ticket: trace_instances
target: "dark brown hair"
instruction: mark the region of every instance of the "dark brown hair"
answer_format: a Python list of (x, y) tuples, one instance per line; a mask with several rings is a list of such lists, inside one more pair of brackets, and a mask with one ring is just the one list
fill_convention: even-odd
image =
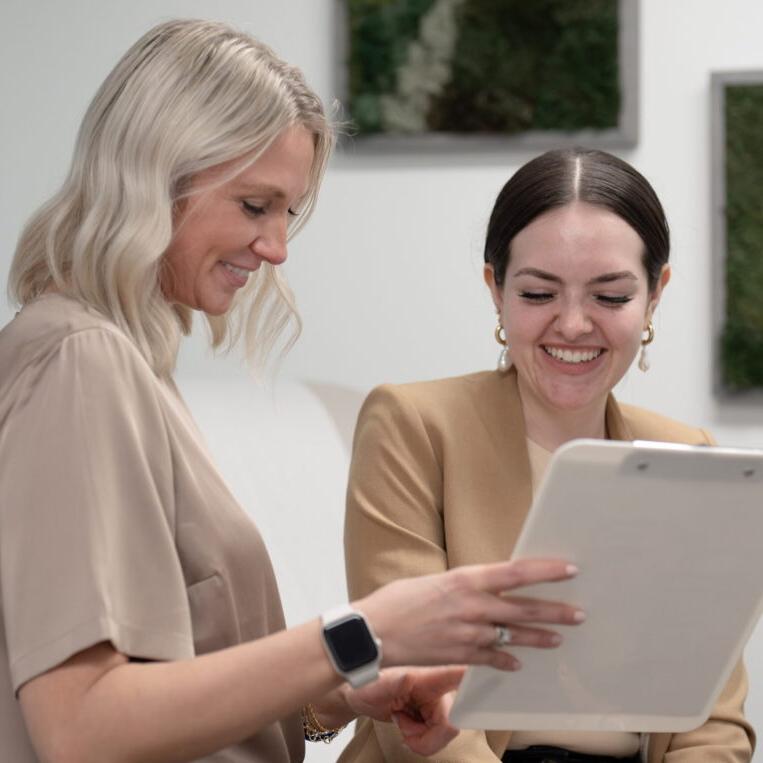
[(488, 224), (484, 255), (485, 262), (493, 265), (496, 283), (500, 286), (503, 282), (510, 257), (510, 248), (513, 238), (537, 217), (552, 209), (577, 200), (606, 208), (620, 217), (637, 232), (644, 244), (643, 264), (646, 269), (650, 293), (656, 288), (663, 265), (668, 261), (670, 245), (668, 224), (661, 203), (649, 182), (628, 163), (604, 151), (577, 149), (550, 150), (523, 165), (508, 181), (499, 193)]

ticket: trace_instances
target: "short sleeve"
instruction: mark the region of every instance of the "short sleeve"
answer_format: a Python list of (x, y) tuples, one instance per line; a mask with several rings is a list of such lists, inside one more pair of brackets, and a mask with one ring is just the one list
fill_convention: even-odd
[(13, 400), (0, 427), (0, 591), (10, 670), (15, 691), (31, 678), (63, 662), (72, 655), (102, 641), (110, 641), (118, 651), (137, 658), (168, 660), (193, 657), (193, 641), (186, 589), (175, 544), (172, 452), (165, 421), (160, 383), (128, 339), (109, 329), (93, 328), (69, 335), (51, 352), (24, 369), (11, 390)]

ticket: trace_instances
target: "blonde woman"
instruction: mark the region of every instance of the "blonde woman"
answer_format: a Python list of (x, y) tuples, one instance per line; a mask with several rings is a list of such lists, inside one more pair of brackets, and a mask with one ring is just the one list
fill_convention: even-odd
[(481, 663), (512, 671), (517, 660), (499, 648), (510, 625), (522, 634), (515, 642), (540, 647), (554, 646), (558, 639), (544, 624), (577, 622), (581, 616), (570, 606), (500, 595), (524, 584), (567, 577), (576, 571), (557, 559), (498, 564), (397, 583), (286, 631), (275, 579), (262, 539), (213, 466), (171, 378), (179, 342), (195, 310), (207, 317), (215, 346), (243, 340), (250, 358), (265, 354), (292, 314), (289, 292), (279, 276), (288, 237), (311, 213), (334, 138), (321, 105), (300, 74), (258, 42), (219, 23), (174, 20), (152, 29), (132, 46), (106, 79), (84, 117), (69, 174), (63, 186), (23, 229), (12, 267), (10, 289), (21, 310), (0, 335), (0, 760), (49, 763), (211, 761), (290, 763), (304, 757), (304, 740), (328, 741), (358, 713), (397, 723), (412, 750), (433, 753), (457, 733), (447, 724), (448, 693), (459, 681), (460, 669), (399, 669), (392, 666)]

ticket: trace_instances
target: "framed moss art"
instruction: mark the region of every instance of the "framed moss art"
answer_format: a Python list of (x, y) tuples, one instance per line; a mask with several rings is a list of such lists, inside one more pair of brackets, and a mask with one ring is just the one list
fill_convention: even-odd
[(637, 140), (637, 60), (638, 0), (404, 0), (338, 0), (341, 11), (343, 78), (340, 87), (356, 147), (454, 147), (514, 145), (531, 148), (576, 144), (610, 147), (633, 146)]
[(722, 394), (763, 393), (763, 249), (763, 112), (763, 71), (753, 72), (721, 73), (713, 75), (714, 126), (714, 169), (713, 173), (716, 305), (716, 342), (715, 363), (716, 387)]

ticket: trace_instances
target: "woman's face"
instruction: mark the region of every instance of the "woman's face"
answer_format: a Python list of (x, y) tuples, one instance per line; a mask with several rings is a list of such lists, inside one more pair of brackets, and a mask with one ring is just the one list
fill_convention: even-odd
[(512, 240), (510, 258), (502, 288), (496, 287), (491, 267), (487, 265), (485, 275), (505, 330), (512, 360), (518, 372), (523, 396), (529, 395), (547, 411), (600, 411), (610, 391), (628, 370), (639, 348), (642, 335), (671, 272), (666, 265), (656, 290), (650, 295), (643, 260), (644, 245), (638, 234), (621, 218), (605, 208), (579, 201), (540, 215)]
[(206, 170), (192, 179), (191, 188), (211, 187), (189, 197), (177, 217), (173, 239), (164, 256), (161, 284), (164, 295), (170, 301), (214, 315), (221, 315), (229, 309), (237, 290), (245, 286), (251, 273), (257, 270), (263, 261), (277, 266), (287, 259), (287, 226), (290, 216), (299, 211), (301, 202), (308, 190), (309, 175), (314, 156), (313, 137), (305, 127), (295, 126), (284, 131), (254, 163), (233, 178), (220, 184), (216, 182), (235, 167), (237, 160)]

